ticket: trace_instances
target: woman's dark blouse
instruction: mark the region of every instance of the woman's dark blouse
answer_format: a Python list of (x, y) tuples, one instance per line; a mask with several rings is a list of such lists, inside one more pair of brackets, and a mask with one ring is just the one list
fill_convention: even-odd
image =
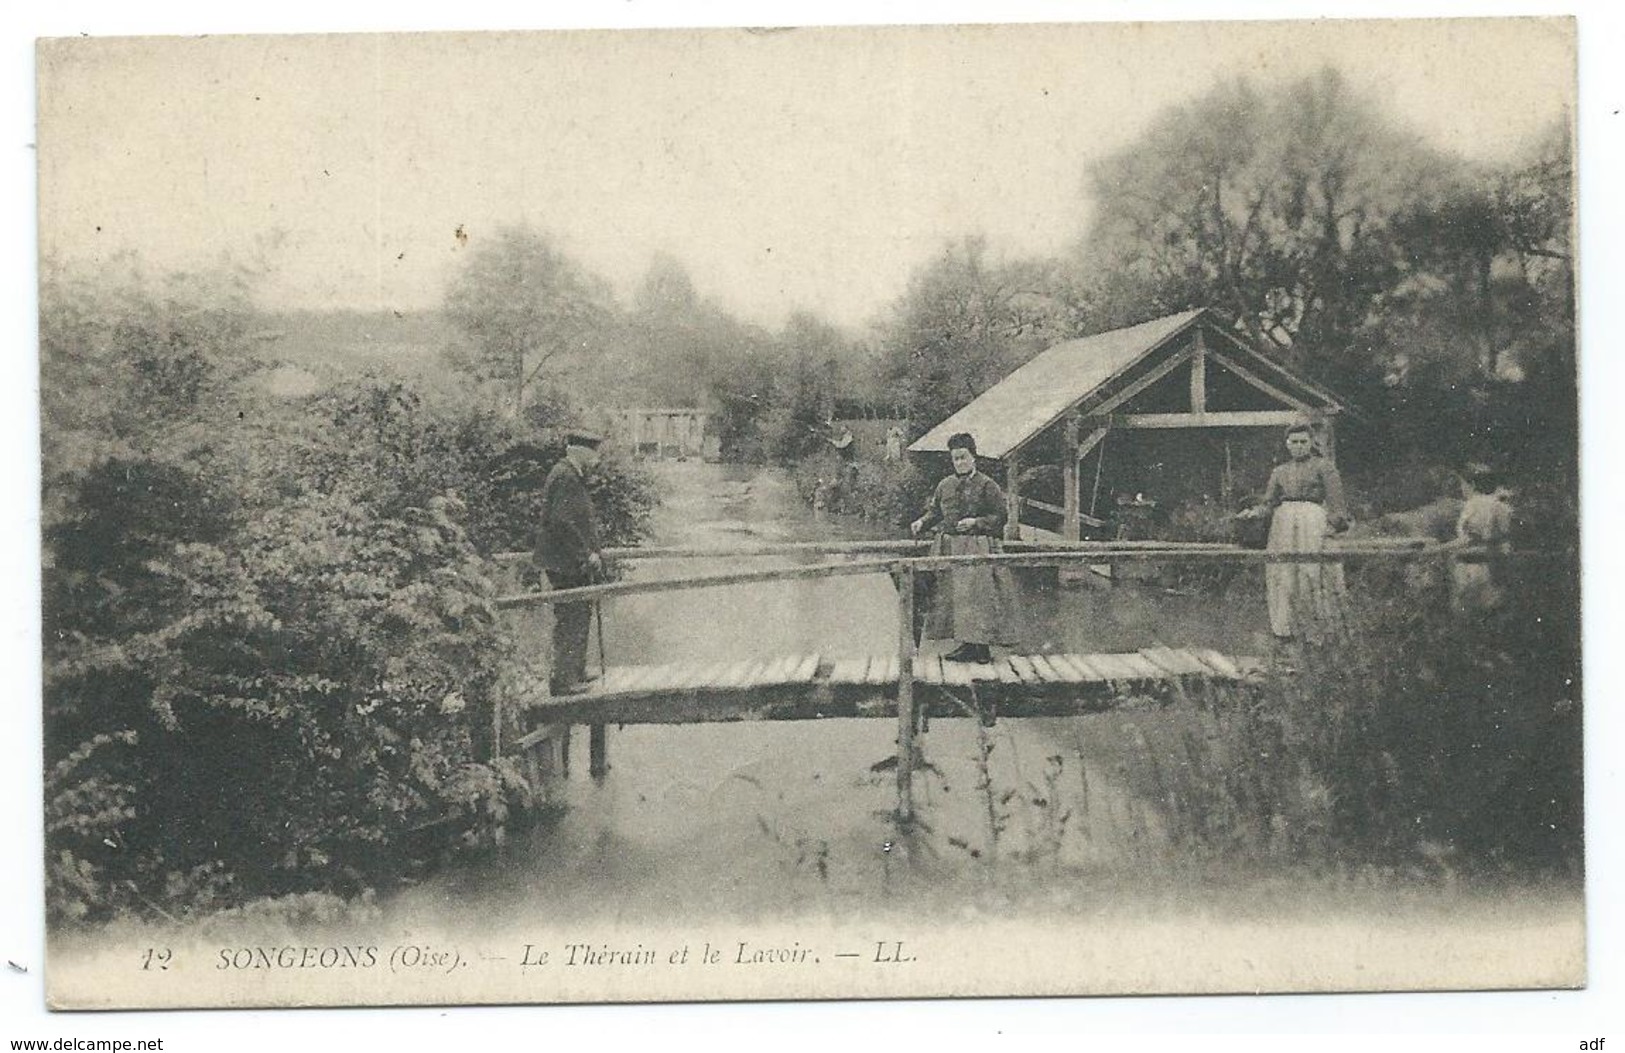
[(950, 475), (939, 482), (928, 504), (922, 523), (922, 530), (929, 530), (941, 523), (945, 533), (961, 533), (957, 525), (962, 518), (976, 519), (974, 527), (963, 533), (1001, 536), (1007, 520), (1006, 498), (1003, 491), (996, 482), (978, 470), (966, 476)]
[(1288, 461), (1274, 468), (1265, 491), (1264, 503), (1272, 509), (1284, 502), (1295, 501), (1307, 501), (1322, 505), (1332, 529), (1340, 529), (1347, 524), (1347, 515), (1340, 473), (1328, 459), (1317, 455), (1301, 461)]

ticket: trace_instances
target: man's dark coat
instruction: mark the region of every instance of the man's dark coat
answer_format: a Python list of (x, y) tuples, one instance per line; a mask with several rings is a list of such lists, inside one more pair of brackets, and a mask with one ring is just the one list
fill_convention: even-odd
[(536, 563), (546, 570), (554, 580), (580, 578), (587, 574), (589, 556), (601, 548), (594, 507), (580, 472), (568, 459), (561, 459), (549, 472), (542, 489), (541, 512), (534, 554)]

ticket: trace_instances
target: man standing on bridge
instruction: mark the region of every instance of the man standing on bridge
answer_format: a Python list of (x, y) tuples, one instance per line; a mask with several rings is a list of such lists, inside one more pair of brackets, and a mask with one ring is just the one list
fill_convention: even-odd
[[(564, 589), (589, 585), (601, 578), (602, 556), (595, 509), (585, 483), (585, 474), (598, 465), (601, 436), (578, 428), (567, 434), (565, 455), (551, 469), (542, 488), (540, 521), (532, 559), (545, 572), (552, 589)], [(554, 695), (581, 694), (593, 678), (585, 671), (592, 610), (590, 602), (553, 604), (554, 613), (552, 690)]]

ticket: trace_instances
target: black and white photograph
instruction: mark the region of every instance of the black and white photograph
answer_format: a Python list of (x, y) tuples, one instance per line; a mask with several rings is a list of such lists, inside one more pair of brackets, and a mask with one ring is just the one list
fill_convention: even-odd
[(45, 999), (52, 1010), (515, 1005), (1070, 996), (1573, 991), (1587, 986), (1587, 687), (1581, 653), (1581, 418), (1578, 22), (1548, 16), (50, 37), (37, 41), (39, 697), (40, 717)]

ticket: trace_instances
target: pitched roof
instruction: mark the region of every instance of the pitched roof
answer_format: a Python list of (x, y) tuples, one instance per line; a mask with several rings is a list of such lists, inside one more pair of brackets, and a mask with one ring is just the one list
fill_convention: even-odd
[(967, 431), (975, 437), (979, 455), (997, 460), (1059, 420), (1068, 409), (1175, 336), (1203, 314), (1203, 309), (1193, 309), (1124, 328), (1059, 343), (1045, 350), (914, 442), (909, 449), (916, 452), (945, 452), (949, 435)]

